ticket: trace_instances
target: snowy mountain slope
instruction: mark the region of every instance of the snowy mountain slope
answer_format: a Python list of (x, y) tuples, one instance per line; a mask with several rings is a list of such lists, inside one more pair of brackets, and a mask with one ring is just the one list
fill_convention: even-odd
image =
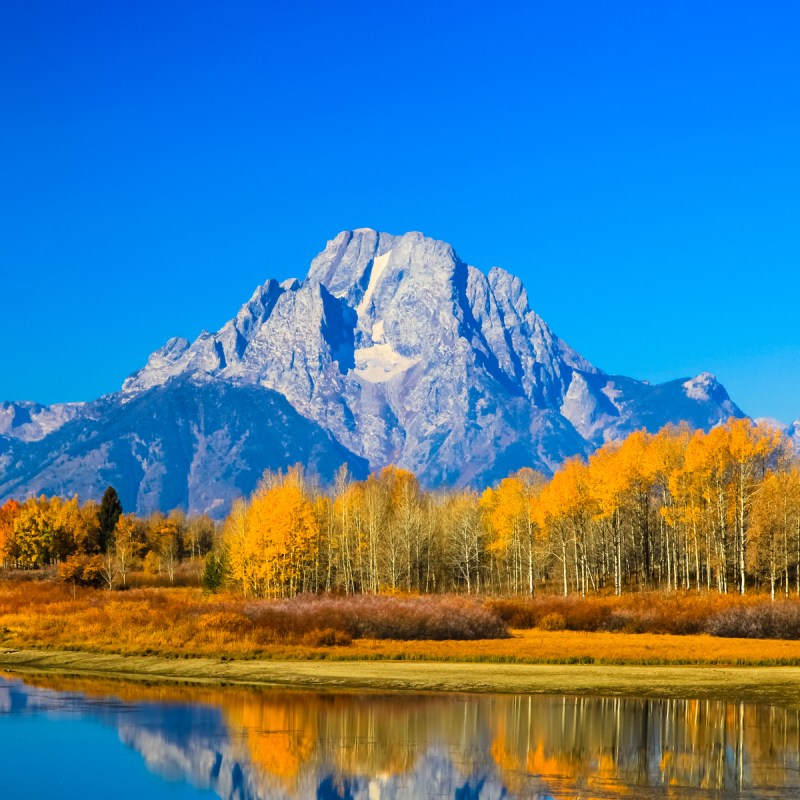
[(644, 428), (653, 433), (668, 424), (686, 421), (694, 428), (708, 429), (733, 417), (745, 416), (712, 374), (704, 373), (687, 381), (682, 379), (654, 385), (621, 376), (592, 375), (576, 372), (561, 406), (560, 411), (592, 445), (600, 445), (607, 441), (622, 438), (634, 430)]
[[(415, 471), (426, 485), (485, 485), (524, 465), (550, 472), (568, 456), (586, 454), (601, 443), (643, 427), (654, 431), (667, 423), (685, 421), (696, 428), (708, 428), (731, 416), (743, 416), (711, 374), (655, 385), (602, 372), (573, 350), (530, 308), (527, 292), (518, 278), (495, 266), (486, 274), (460, 260), (450, 245), (413, 232), (398, 236), (362, 229), (339, 233), (313, 261), (305, 280), (267, 281), (217, 333), (202, 332), (194, 342), (175, 337), (151, 355), (145, 366), (125, 381), (121, 392), (101, 401), (111, 405), (86, 404), (76, 418), (93, 416), (92, 431), (108, 429), (107, 407), (121, 414), (147, 392), (191, 378), (194, 384), (224, 387), (230, 402), (242, 392), (267, 389), (283, 397), (300, 417), (328, 435), (341, 450), (377, 469), (391, 462)], [(163, 505), (177, 497), (194, 509), (205, 508), (212, 501), (177, 492), (151, 491), (144, 476), (135, 471), (128, 478), (141, 506)], [(0, 478), (0, 492), (24, 492), (41, 483), (32, 460), (27, 480)], [(151, 456), (170, 477), (184, 485), (189, 463)], [(81, 482), (63, 468), (48, 467), (47, 485), (67, 487)], [(198, 407), (175, 408), (185, 425), (195, 424)], [(226, 507), (237, 484), (234, 480), (217, 499)], [(126, 429), (131, 436), (136, 425), (132, 415)]]

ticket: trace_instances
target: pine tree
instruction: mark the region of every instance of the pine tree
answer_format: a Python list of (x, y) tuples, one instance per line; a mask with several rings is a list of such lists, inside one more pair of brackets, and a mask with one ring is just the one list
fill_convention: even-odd
[(212, 551), (206, 556), (204, 572), (202, 578), (202, 586), (205, 591), (213, 593), (217, 592), (221, 587), (224, 581), (226, 569), (225, 565), (224, 556), (219, 557)]
[(122, 506), (116, 491), (113, 486), (108, 486), (104, 493), (98, 513), (98, 518), (100, 529), (100, 544), (101, 552), (105, 553), (112, 538), (118, 521), (123, 512)]

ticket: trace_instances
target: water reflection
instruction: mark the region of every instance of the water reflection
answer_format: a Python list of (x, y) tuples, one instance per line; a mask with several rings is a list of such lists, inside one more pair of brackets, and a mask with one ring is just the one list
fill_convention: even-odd
[(292, 798), (390, 800), (405, 798), (441, 798), (495, 800), (500, 798), (795, 797), (800, 793), (800, 721), (797, 710), (710, 701), (670, 701), (528, 696), (389, 696), (147, 687), (68, 680), (41, 680), (26, 684), (10, 677), (0, 680), (0, 712), (9, 719), (41, 714), (50, 725), (80, 716), (115, 728), (122, 743), (140, 754), (151, 772), (238, 800)]

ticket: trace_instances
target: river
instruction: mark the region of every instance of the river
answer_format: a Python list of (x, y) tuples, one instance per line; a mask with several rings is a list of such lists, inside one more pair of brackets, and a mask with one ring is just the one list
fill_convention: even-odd
[(21, 679), (0, 675), (0, 780), (5, 798), (196, 798), (353, 800), (549, 798), (795, 798), (800, 796), (800, 711), (733, 702), (518, 695), (377, 694), (155, 686), (58, 678)]

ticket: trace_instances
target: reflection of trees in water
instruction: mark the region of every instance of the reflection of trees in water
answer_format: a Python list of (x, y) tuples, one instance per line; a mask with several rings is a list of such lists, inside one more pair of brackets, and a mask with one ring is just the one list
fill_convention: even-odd
[(332, 694), (136, 686), (60, 680), (47, 682), (51, 688), (94, 696), (113, 696), (137, 706), (145, 716), (115, 711), (118, 706), (97, 703), (98, 714), (117, 726), (122, 740), (142, 753), (151, 769), (172, 777), (181, 776), (200, 786), (209, 786), (226, 798), (351, 798), (355, 799), (444, 797), (487, 800), (504, 796), (537, 797), (646, 797), (645, 787), (653, 787), (661, 797), (689, 788), (732, 793), (751, 787), (799, 787), (800, 726), (797, 711), (710, 701), (670, 701), (522, 696), (431, 696)]
[(424, 797), (438, 777), (449, 797), (471, 780), (477, 784), (496, 771), (488, 753), (489, 733), (479, 714), (481, 706), (471, 699), (440, 697), (370, 696), (297, 693), (293, 695), (259, 695), (256, 703), (250, 695), (227, 695), (220, 698), (224, 716), (233, 739), (243, 744), (248, 762), (261, 775), (260, 786), (275, 785), (276, 778), (288, 796), (302, 796), (308, 774), (318, 777), (322, 797), (381, 797), (385, 796)]
[(670, 700), (638, 700), (607, 698), (541, 698), (515, 697), (496, 703), (493, 720), (495, 735), (491, 750), (511, 789), (524, 784), (523, 775), (535, 775), (555, 790), (578, 786), (588, 790), (637, 795), (636, 787), (688, 787), (732, 792), (753, 787), (800, 787), (800, 726), (797, 711), (729, 702)]

